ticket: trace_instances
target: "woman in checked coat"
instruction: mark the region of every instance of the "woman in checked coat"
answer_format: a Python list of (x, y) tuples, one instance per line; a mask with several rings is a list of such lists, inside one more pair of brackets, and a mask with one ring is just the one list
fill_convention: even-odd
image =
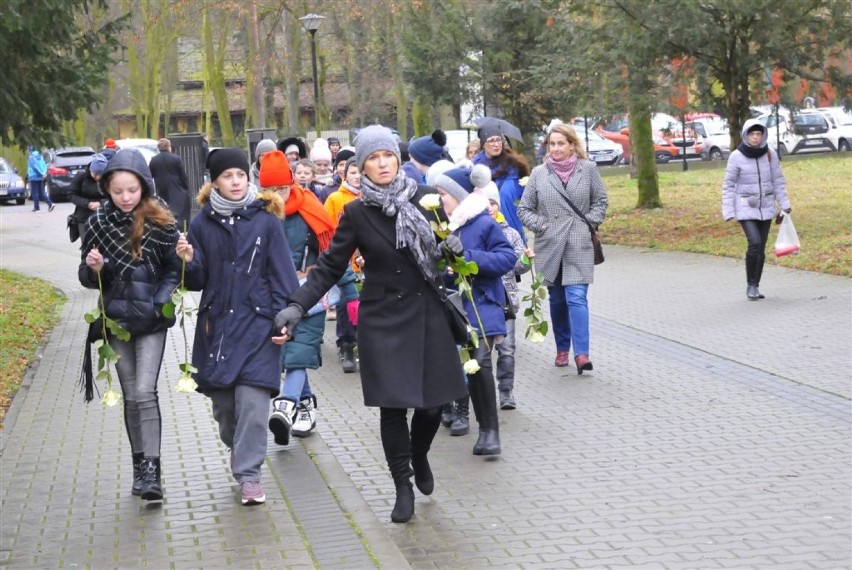
[[(414, 513), (414, 495), (411, 482), (412, 474), (417, 487), (425, 496), (433, 493), (434, 481), (427, 454), (439, 426), (442, 405), (467, 395), (463, 370), (442, 302), (426, 278), (437, 280), (439, 275), (436, 265), (440, 252), (428, 220), (435, 215), (419, 207), (420, 198), (436, 190), (418, 184), (401, 170), (399, 146), (388, 128), (375, 125), (362, 129), (355, 142), (355, 160), (362, 174), (360, 197), (346, 204), (328, 251), (320, 255), (315, 268), (308, 274), (306, 283), (288, 297), (290, 305), (275, 318), (275, 329), (284, 341), (299, 333), (298, 325), (307, 309), (311, 307), (336, 283), (347, 268), (353, 252), (358, 249), (364, 259), (365, 282), (360, 294), (359, 321), (357, 329), (362, 387), (365, 405), (380, 408), (380, 433), (386, 460), (396, 488), (396, 502), (391, 515), (392, 522), (406, 523)], [(407, 417), (408, 408), (415, 409), (409, 427)]]
[(603, 221), (608, 203), (606, 191), (595, 163), (588, 160), (585, 150), (574, 129), (561, 123), (552, 129), (545, 140), (547, 155), (543, 164), (533, 169), (518, 208), (518, 215), (523, 224), (535, 233), (535, 266), (548, 286), (552, 321), (557, 351), (555, 366), (567, 366), (569, 362), (569, 349), (573, 346), (578, 374), (592, 369), (589, 353), (589, 317), (587, 299), (588, 285), (594, 281), (594, 253), (589, 226), (572, 210), (568, 200), (596, 227)]

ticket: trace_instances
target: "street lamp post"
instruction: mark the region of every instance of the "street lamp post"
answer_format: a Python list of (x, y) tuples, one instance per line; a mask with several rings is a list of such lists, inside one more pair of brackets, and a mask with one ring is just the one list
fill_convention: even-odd
[(317, 132), (317, 137), (319, 137), (319, 96), (318, 75), (315, 34), (319, 28), (321, 22), (325, 17), (314, 13), (310, 13), (298, 19), (305, 30), (310, 33), (311, 39), (311, 47), (312, 65), (315, 109), (315, 128)]

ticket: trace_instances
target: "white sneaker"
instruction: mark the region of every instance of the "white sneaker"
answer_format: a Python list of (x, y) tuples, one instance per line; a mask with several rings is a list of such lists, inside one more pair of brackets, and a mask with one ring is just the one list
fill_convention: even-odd
[(301, 400), (297, 414), (292, 426), (292, 435), (299, 437), (304, 437), (310, 434), (314, 429), (316, 425), (316, 396), (310, 396)]
[(279, 397), (273, 400), (273, 412), (268, 421), (268, 427), (273, 434), (276, 444), (284, 446), (289, 445), (291, 431), (297, 410), (297, 403), (292, 400)]

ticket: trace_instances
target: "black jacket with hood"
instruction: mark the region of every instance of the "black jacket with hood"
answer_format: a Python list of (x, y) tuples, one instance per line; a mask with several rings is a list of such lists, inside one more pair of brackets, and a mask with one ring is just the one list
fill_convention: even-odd
[[(116, 243), (99, 239), (92, 225), (103, 224), (117, 208), (110, 198), (89, 220), (82, 250), (82, 259), (78, 272), (80, 282), (84, 287), (98, 289), (98, 275), (85, 264), (85, 257), (93, 247), (97, 247), (104, 257), (105, 264), (100, 273), (103, 286), (104, 302), (107, 316), (117, 322), (134, 336), (155, 333), (170, 327), (176, 322), (174, 317), (163, 317), (161, 309), (180, 282), (181, 261), (174, 250), (179, 233), (174, 227), (149, 229), (146, 223), (146, 234), (143, 238), (142, 258), (133, 262), (133, 269), (121, 274), (112, 259), (117, 255)], [(109, 162), (101, 180), (107, 180), (112, 171), (127, 171), (136, 175), (142, 183), (142, 200), (153, 197), (153, 179), (142, 155), (136, 149), (122, 149)], [(130, 239), (131, 223), (121, 226), (110, 226), (110, 233), (118, 241)], [(158, 239), (150, 239), (152, 232), (156, 232)]]

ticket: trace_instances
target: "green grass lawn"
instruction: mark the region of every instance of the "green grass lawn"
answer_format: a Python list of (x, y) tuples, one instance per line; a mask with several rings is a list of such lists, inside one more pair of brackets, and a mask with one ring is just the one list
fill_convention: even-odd
[(65, 301), (64, 297), (48, 284), (40, 280), (27, 278), (0, 268), (0, 423), (2, 421), (14, 395), (20, 385), (26, 370), (33, 360), (37, 348), (43, 341), (46, 334), (55, 327), (58, 322), (61, 308)]
[[(737, 258), (745, 257), (746, 241), (739, 224), (734, 221), (725, 223), (721, 217), (721, 189), (725, 171), (724, 162), (709, 164), (690, 163), (690, 171), (680, 172), (680, 164), (672, 164), (659, 174), (662, 209), (636, 210), (637, 195), (636, 182), (625, 172), (604, 176), (609, 198), (607, 217), (600, 230), (603, 243), (708, 254)], [(788, 158), (781, 164), (793, 210), (792, 214), (801, 243), (801, 251), (799, 255), (775, 258), (772, 249), (778, 226), (773, 224), (768, 248), (767, 263), (788, 267), (848, 276), (852, 275), (852, 153), (833, 153), (817, 156)]]

